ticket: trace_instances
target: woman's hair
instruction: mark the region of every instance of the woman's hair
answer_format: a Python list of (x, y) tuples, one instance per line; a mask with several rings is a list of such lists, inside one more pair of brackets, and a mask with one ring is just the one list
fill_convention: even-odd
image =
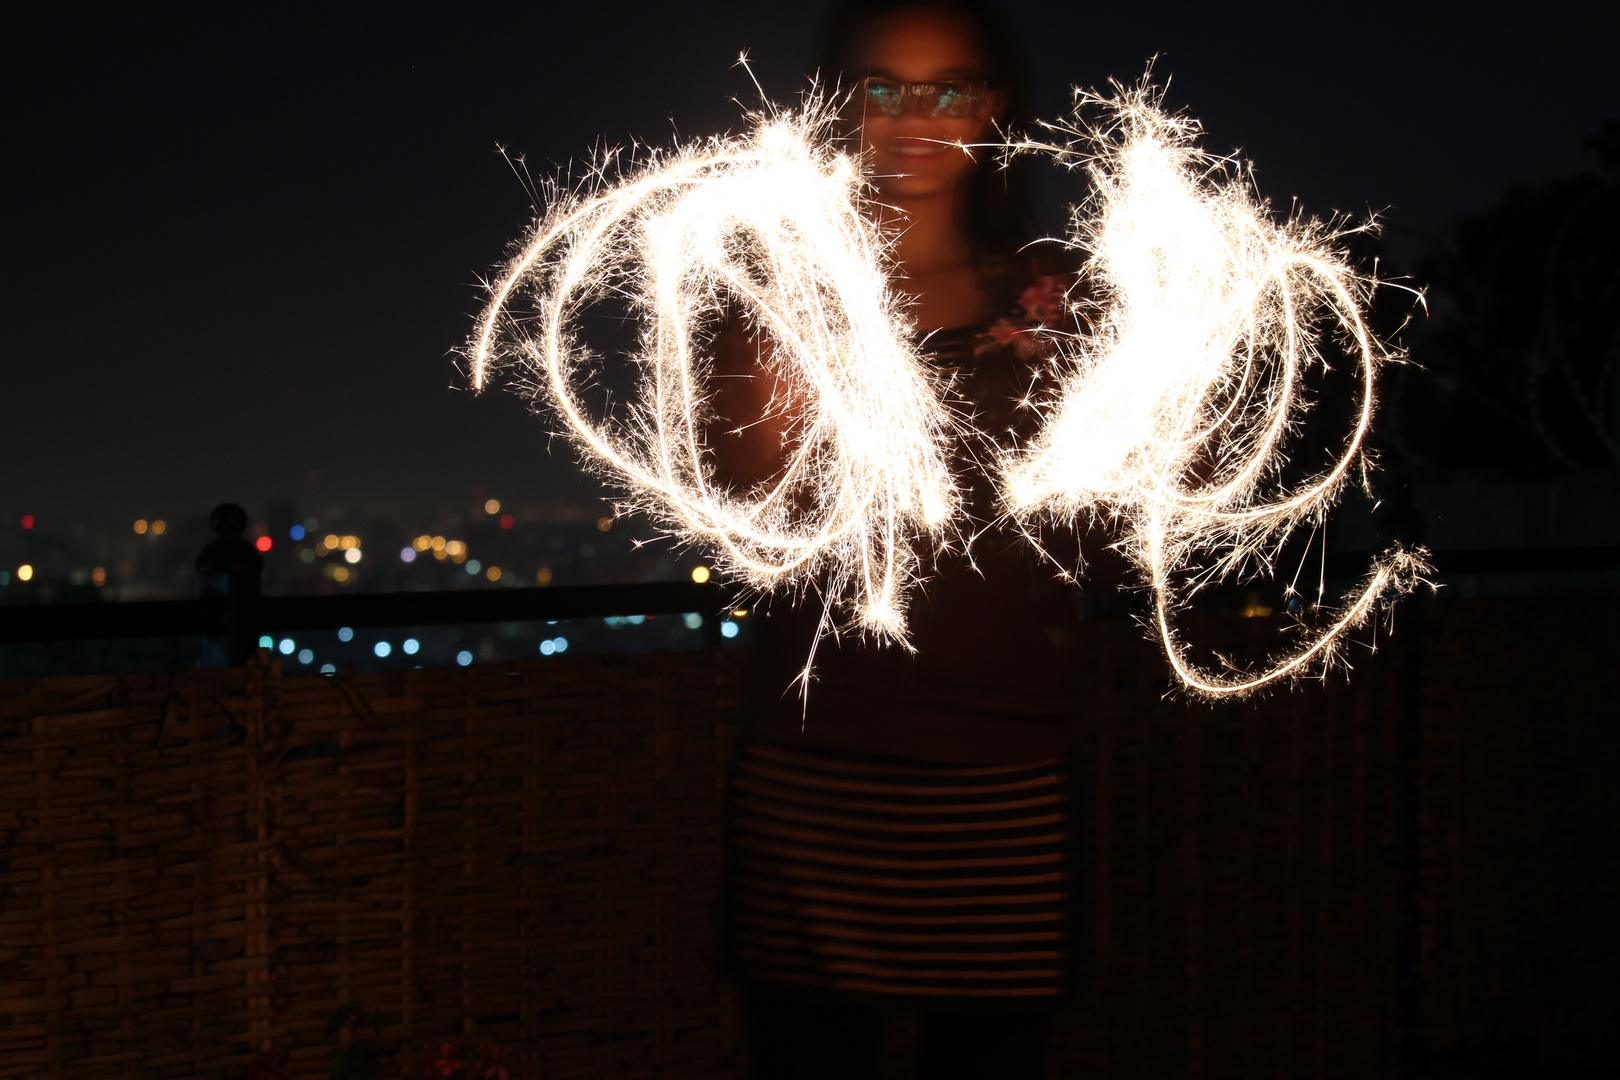
[[(831, 9), (823, 26), (815, 73), (826, 84), (848, 86), (865, 75), (859, 53), (874, 21), (897, 12), (919, 9), (946, 14), (963, 21), (988, 62), (987, 79), (1006, 94), (1007, 106), (999, 123), (1004, 131), (1025, 132), (1034, 120), (1024, 78), (1024, 67), (1007, 19), (996, 0), (842, 0)], [(987, 253), (1004, 253), (1018, 248), (1032, 238), (1033, 226), (1024, 154), (1004, 164), (995, 155), (985, 155), (972, 178), (967, 208), (967, 225), (971, 239)]]

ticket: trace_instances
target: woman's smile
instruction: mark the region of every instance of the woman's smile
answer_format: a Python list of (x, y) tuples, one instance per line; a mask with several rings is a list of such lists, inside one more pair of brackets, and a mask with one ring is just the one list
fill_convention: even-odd
[(950, 142), (917, 138), (897, 138), (886, 141), (883, 148), (886, 152), (897, 157), (936, 157), (948, 153), (961, 152), (958, 146)]

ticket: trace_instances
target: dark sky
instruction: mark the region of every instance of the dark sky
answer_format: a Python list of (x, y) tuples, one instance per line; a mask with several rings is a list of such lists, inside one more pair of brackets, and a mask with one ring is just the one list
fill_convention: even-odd
[[(585, 492), (564, 449), (550, 457), (542, 426), (510, 392), (470, 396), (451, 359), (481, 301), (474, 282), (530, 220), (530, 198), (494, 146), (525, 154), (539, 174), (587, 152), (598, 139), (667, 141), (735, 126), (752, 87), (732, 61), (746, 47), (767, 90), (784, 101), (797, 90), (821, 6), (533, 2), (502, 13), (471, 5), (371, 8), (343, 5), (78, 8), (62, 5), (9, 26), (4, 47), (6, 98), (0, 417), (0, 514), (96, 524), (197, 513), (228, 497), (259, 511), (269, 498), (292, 497), (309, 513), (345, 506), (412, 518), (468, 504), (476, 487), (519, 505)], [(1063, 109), (1066, 85), (1137, 77), (1153, 53), (1174, 101), (1205, 121), (1210, 149), (1244, 148), (1274, 202), (1298, 198), (1310, 211), (1386, 209), (1398, 250), (1411, 254), (1458, 215), (1490, 204), (1510, 185), (1577, 171), (1580, 139), (1620, 109), (1613, 49), (1620, 27), (1595, 4), (1098, 4), (1014, 3), (1046, 115)]]

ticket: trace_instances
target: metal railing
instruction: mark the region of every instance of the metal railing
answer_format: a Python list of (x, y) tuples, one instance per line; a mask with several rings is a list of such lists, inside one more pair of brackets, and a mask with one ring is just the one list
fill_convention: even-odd
[[(232, 503), (214, 509), (210, 519), (216, 535), (197, 558), (200, 597), (193, 600), (80, 603), (0, 606), (0, 644), (197, 635), (204, 639), (202, 667), (223, 667), (244, 663), (263, 634), (354, 627), (454, 625), (721, 611), (738, 601), (737, 589), (716, 583), (679, 582), (292, 597), (261, 597), (262, 556), (244, 536), (247, 513)], [(1433, 557), (1442, 576), (1620, 569), (1620, 546), (1442, 551)], [(1371, 553), (1330, 553), (1324, 572), (1330, 577), (1360, 577), (1371, 563)], [(718, 620), (704, 620), (718, 634)]]
[[(455, 625), (721, 611), (730, 606), (736, 591), (718, 583), (674, 582), (291, 597), (261, 597), (262, 555), (242, 536), (248, 522), (244, 510), (231, 503), (214, 509), (210, 519), (216, 535), (197, 558), (200, 597), (192, 600), (46, 604), (0, 606), (0, 644), (191, 636), (203, 637), (202, 667), (241, 665), (257, 646), (260, 634), (356, 627)], [(719, 645), (719, 620), (705, 619)]]

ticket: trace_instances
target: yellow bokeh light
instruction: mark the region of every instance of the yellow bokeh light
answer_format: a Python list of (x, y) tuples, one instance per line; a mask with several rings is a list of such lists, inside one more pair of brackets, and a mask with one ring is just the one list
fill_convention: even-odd
[(697, 566), (692, 569), (691, 574), (691, 579), (695, 582), (700, 584), (708, 582), (710, 578), (710, 571), (708, 567), (704, 566)]
[(551, 582), (553, 575), (552, 570), (548, 567), (541, 567), (536, 574), (536, 582), (541, 585), (546, 585)]
[(22, 564), (17, 571), (17, 577), (19, 581), (28, 582), (34, 575), (34, 568), (29, 564)]
[(347, 551), (354, 550), (360, 546), (360, 542), (357, 536), (347, 535), (340, 538), (339, 546), (342, 550)]
[(432, 554), (435, 559), (442, 561), (446, 559), (446, 554), (443, 548), (440, 547), (432, 549)]
[(484, 509), (487, 514), (495, 514), (499, 512), (501, 507), (499, 500), (491, 498), (484, 503)]
[(463, 557), (467, 550), (464, 542), (457, 540), (451, 540), (446, 543), (445, 548), (446, 553), (452, 557)]
[(95, 586), (100, 587), (105, 585), (106, 581), (106, 570), (102, 567), (95, 567), (92, 572), (92, 581)]
[(144, 519), (139, 519), (135, 521), (133, 528), (135, 533), (139, 535), (144, 535), (149, 530), (148, 522)]
[(322, 541), (322, 545), (329, 550), (337, 549), (340, 544), (340, 538), (334, 534), (327, 534)]
[(597, 530), (604, 533), (611, 530), (613, 523), (613, 518), (605, 516), (599, 518), (596, 523)]
[(330, 550), (324, 542), (316, 544), (314, 551), (317, 556), (325, 556)]
[(441, 552), (445, 550), (447, 545), (446, 539), (442, 536), (433, 536), (430, 542), (431, 546), (435, 552)]
[(467, 560), (467, 555), (465, 551), (462, 551), (450, 556), (451, 560), (457, 564), (461, 564)]
[(150, 529), (153, 534), (161, 535), (166, 532), (166, 522), (160, 519), (151, 522)]
[(333, 566), (331, 569), (331, 575), (334, 580), (339, 583), (346, 583), (350, 577), (350, 572), (347, 567), (341, 566)]
[(412, 544), (413, 549), (418, 552), (423, 552), (428, 550), (433, 547), (434, 541), (433, 537), (427, 535), (423, 535), (416, 538)]
[(496, 582), (500, 580), (502, 576), (502, 570), (497, 566), (491, 566), (486, 571), (486, 576), (490, 582)]

